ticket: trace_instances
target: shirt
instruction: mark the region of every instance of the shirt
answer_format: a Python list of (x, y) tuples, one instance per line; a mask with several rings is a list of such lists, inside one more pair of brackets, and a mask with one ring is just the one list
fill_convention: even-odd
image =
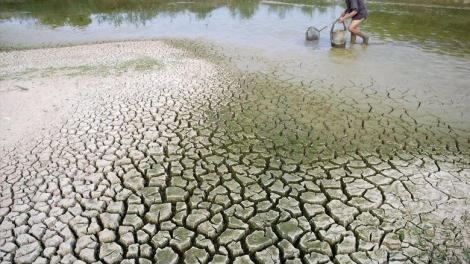
[(364, 0), (346, 0), (347, 8), (347, 13), (349, 13), (355, 10), (357, 11), (357, 14), (353, 17), (351, 18), (354, 20), (360, 20), (368, 16), (368, 11), (365, 5)]

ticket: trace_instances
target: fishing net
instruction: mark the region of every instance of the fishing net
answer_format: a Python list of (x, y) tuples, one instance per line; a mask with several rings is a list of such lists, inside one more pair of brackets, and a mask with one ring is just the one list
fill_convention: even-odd
[(306, 39), (309, 41), (319, 40), (320, 34), (320, 30), (314, 27), (309, 27), (306, 32)]
[(319, 40), (320, 36), (320, 32), (330, 25), (331, 25), (338, 21), (339, 20), (336, 20), (332, 22), (324, 27), (320, 29), (318, 29), (314, 27), (309, 27), (306, 32), (306, 40), (310, 41)]

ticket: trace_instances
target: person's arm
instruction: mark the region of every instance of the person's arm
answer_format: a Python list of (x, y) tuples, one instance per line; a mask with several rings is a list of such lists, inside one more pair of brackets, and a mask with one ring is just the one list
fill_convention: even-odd
[(355, 11), (354, 9), (353, 11), (347, 14), (342, 15), (339, 20), (339, 23), (344, 23), (344, 21), (355, 16), (357, 13), (356, 9)]
[[(357, 0), (351, 0), (350, 3), (350, 8), (349, 10), (347, 9), (344, 11), (343, 12), (339, 20), (340, 23), (344, 23), (344, 21), (355, 16), (358, 12), (358, 5)], [(348, 14), (347, 12), (349, 11), (350, 9), (350, 11)]]

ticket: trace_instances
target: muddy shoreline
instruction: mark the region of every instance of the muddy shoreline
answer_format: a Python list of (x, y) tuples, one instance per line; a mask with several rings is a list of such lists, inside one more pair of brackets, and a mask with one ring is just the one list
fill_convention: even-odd
[[(364, 61), (365, 49), (290, 56), (248, 53), (241, 48), (227, 48), (193, 42), (143, 41), (3, 52), (0, 80), (0, 261), (23, 263), (95, 262), (112, 263), (262, 263), (357, 262), (434, 263), (467, 261), (470, 247), (469, 141), (464, 102), (436, 96), (444, 91), (428, 85), (434, 80), (414, 81), (412, 76), (423, 76), (416, 68), (404, 75), (385, 75), (372, 60)], [(462, 81), (456, 80), (454, 89), (458, 91)], [(447, 109), (452, 114), (437, 115)], [(399, 65), (392, 72), (400, 72)]]

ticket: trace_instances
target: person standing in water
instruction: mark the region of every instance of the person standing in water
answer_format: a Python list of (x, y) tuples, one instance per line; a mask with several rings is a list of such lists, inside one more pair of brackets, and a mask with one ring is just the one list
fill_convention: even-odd
[(364, 0), (345, 0), (347, 7), (342, 13), (338, 23), (344, 23), (345, 20), (352, 18), (352, 20), (348, 28), (351, 33), (351, 44), (354, 44), (356, 40), (356, 36), (358, 35), (363, 38), (363, 44), (368, 45), (369, 41), (369, 36), (360, 31), (358, 27), (361, 22), (368, 16), (368, 11), (365, 5)]

